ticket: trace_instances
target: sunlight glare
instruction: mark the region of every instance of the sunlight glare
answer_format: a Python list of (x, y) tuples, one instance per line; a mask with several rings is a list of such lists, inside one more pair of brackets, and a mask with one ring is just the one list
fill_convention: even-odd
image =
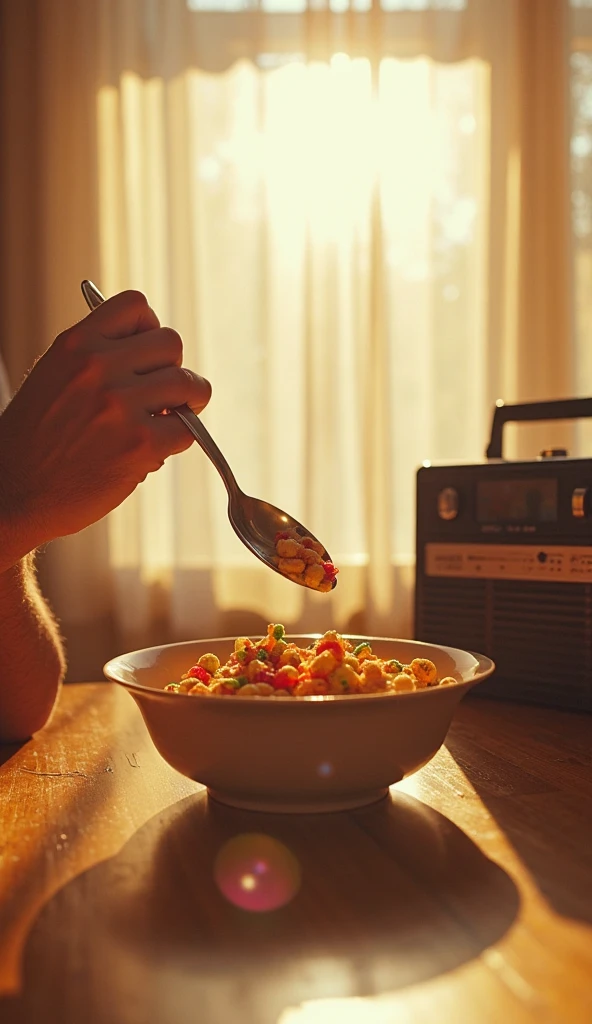
[(389, 998), (380, 997), (352, 997), (306, 1001), (297, 1007), (288, 1007), (280, 1015), (276, 1024), (393, 1024), (397, 1018), (393, 1016), (393, 1003)]

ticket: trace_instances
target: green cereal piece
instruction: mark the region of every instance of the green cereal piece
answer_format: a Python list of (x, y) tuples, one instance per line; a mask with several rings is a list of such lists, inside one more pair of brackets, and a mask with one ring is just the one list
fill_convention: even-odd
[(233, 684), (236, 683), (237, 688), (240, 688), (248, 683), (249, 681), (248, 677), (244, 675), (239, 676), (235, 677), (235, 679), (231, 681), (231, 685), (235, 685)]
[(181, 685), (181, 683), (177, 681), (174, 681), (167, 684), (164, 689), (169, 692), (178, 692)]
[(363, 642), (356, 646), (352, 654), (357, 657), (363, 650), (368, 649), (371, 653), (372, 651), (371, 645), (367, 642)]
[(273, 631), (273, 635), (276, 640), (282, 640), (285, 634), (285, 630), (284, 626), (280, 624), (275, 624)]
[(256, 655), (258, 659), (265, 662), (265, 661), (269, 660), (269, 655), (266, 649), (262, 648), (257, 648), (257, 653)]
[(396, 672), (398, 673), (402, 672), (403, 666), (397, 659), (392, 659), (386, 663), (386, 668), (392, 672)]
[(240, 684), (239, 679), (243, 678), (246, 680), (247, 677), (238, 677), (232, 678), (224, 678), (224, 684), (233, 688), (236, 689), (240, 688), (241, 682)]
[(236, 654), (237, 661), (242, 664), (246, 661), (247, 655), (246, 649), (244, 648), (235, 652)]

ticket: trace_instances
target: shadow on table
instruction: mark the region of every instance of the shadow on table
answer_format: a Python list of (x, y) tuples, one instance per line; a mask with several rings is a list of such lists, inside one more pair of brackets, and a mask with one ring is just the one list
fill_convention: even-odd
[[(116, 856), (72, 880), (45, 905), (26, 942), (22, 995), (0, 1004), (2, 1024), (55, 1024), (126, 1024), (132, 1022), (222, 1024), (279, 1024), (284, 1009), (310, 999), (372, 995), (410, 985), (460, 966), (500, 939), (516, 917), (520, 899), (513, 883), (456, 825), (410, 796), (398, 795), (357, 813), (316, 816), (257, 815), (228, 809), (200, 795), (183, 800), (147, 822)], [(288, 890), (297, 862), (301, 885), (287, 904), (263, 913), (239, 908), (222, 895), (219, 884), (249, 901), (266, 869), (277, 876), (266, 889), (277, 897)], [(221, 849), (244, 849), (240, 861), (229, 860), (214, 877)], [(269, 859), (269, 838), (244, 838), (246, 834), (273, 837), (280, 860)]]
[(20, 751), (27, 741), (26, 740), (14, 743), (6, 744), (0, 744), (0, 767), (1, 767)]
[(592, 876), (590, 854), (592, 847), (592, 719), (588, 715), (468, 697), (462, 721), (456, 720), (446, 739), (446, 747), (517, 853), (551, 907), (559, 914), (592, 924)]

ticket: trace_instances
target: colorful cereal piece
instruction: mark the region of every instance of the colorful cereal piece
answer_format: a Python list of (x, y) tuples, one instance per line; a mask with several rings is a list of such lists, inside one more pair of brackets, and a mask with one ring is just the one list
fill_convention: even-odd
[(433, 662), (427, 659), (422, 659), (418, 658), (411, 662), (410, 666), (417, 680), (422, 683), (429, 686), (437, 684), (437, 669)]

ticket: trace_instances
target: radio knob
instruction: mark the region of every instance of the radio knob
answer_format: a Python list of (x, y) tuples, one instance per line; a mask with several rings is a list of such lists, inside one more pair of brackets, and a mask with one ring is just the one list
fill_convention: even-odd
[(438, 514), (441, 519), (448, 521), (455, 519), (457, 517), (459, 509), (459, 499), (458, 492), (453, 487), (446, 487), (438, 493), (437, 504)]
[(584, 518), (589, 514), (590, 508), (590, 503), (589, 499), (590, 491), (586, 486), (573, 489), (571, 501), (572, 516), (576, 518)]

